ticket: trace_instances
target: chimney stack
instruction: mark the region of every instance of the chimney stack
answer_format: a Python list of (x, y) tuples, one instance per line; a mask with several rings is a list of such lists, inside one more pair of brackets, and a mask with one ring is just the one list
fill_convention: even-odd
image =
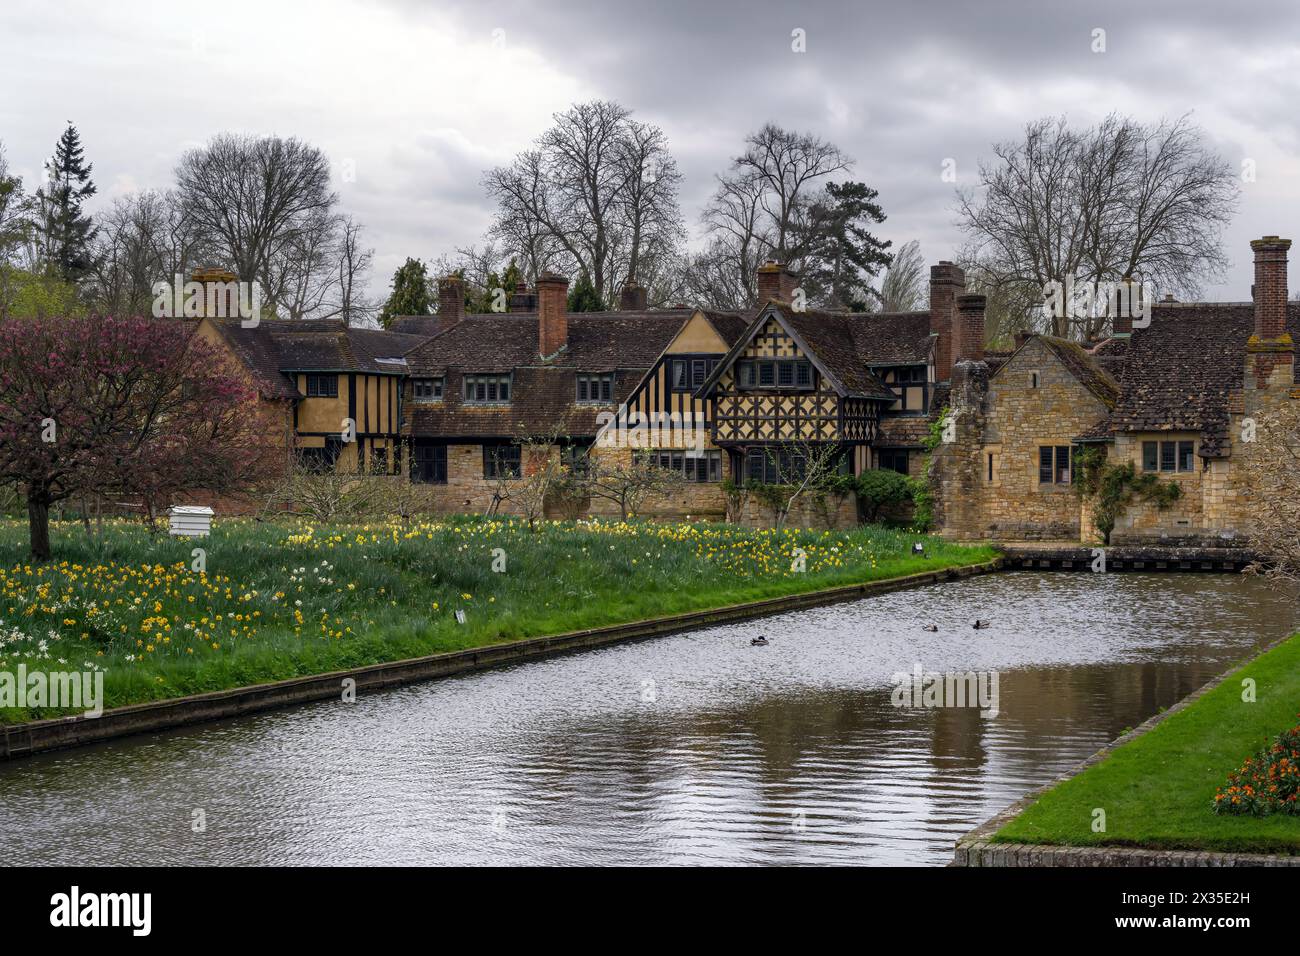
[(1254, 255), (1255, 281), (1253, 290), (1255, 322), (1253, 338), (1263, 342), (1280, 342), (1287, 333), (1286, 319), (1288, 290), (1287, 281), (1287, 254), (1292, 241), (1274, 236), (1266, 236), (1250, 242)]
[(1113, 310), (1112, 321), (1112, 337), (1126, 339), (1131, 337), (1133, 326), (1133, 313), (1139, 306), (1139, 289), (1131, 275), (1127, 275), (1122, 278), (1117, 295), (1110, 304)]
[(538, 277), (536, 287), (538, 302), (539, 351), (541, 358), (551, 358), (567, 345), (567, 306), (568, 280), (548, 271)]
[(638, 285), (627, 285), (622, 288), (620, 298), (619, 311), (645, 311), (647, 307), (647, 291), (645, 287)]
[(986, 296), (979, 294), (963, 294), (956, 297), (957, 323), (955, 332), (957, 340), (955, 362), (968, 361), (983, 361), (985, 357), (985, 322)]
[(465, 318), (465, 282), (463, 278), (453, 274), (438, 279), (438, 301), (437, 326), (439, 333), (454, 326)]
[(941, 261), (931, 268), (930, 289), (930, 332), (936, 337), (935, 360), (935, 381), (948, 381), (951, 377), (955, 343), (953, 341), (956, 295), (965, 288), (965, 277), (962, 269), (950, 261)]
[(241, 318), (238, 279), (235, 273), (218, 267), (195, 269), (189, 281), (199, 283), (203, 286), (203, 299), (202, 316), (213, 318)]
[(528, 292), (527, 284), (522, 280), (517, 282), (508, 304), (508, 311), (512, 313), (535, 312), (537, 307), (537, 296)]
[(775, 260), (769, 260), (756, 269), (756, 280), (760, 307), (773, 300), (789, 304), (792, 300), (794, 291), (798, 286), (800, 277)]

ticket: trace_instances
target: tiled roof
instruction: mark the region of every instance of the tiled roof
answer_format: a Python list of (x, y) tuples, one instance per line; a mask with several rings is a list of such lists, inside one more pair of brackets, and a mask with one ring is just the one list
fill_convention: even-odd
[[(883, 365), (926, 360), (924, 351), (915, 359), (919, 343), (915, 338), (915, 323), (899, 323), (900, 315), (884, 315), (841, 312), (797, 311), (782, 303), (772, 302), (769, 307), (777, 310), (789, 330), (801, 340), (813, 357), (849, 395), (894, 400), (894, 394), (872, 370), (871, 365)], [(928, 350), (928, 324), (924, 345)]]
[[(408, 402), (408, 429), (415, 436), (508, 438), (546, 434), (560, 425), (570, 436), (595, 436), (599, 412), (615, 410), (626, 399), (694, 312), (690, 309), (571, 313), (567, 318), (568, 346), (546, 363), (538, 355), (538, 316), (534, 313), (471, 315), (436, 337), (424, 341), (406, 354), (411, 375), (443, 375), (443, 399), (436, 402)], [(512, 402), (501, 405), (476, 405), (463, 402), (463, 376), (467, 373), (511, 373)], [(576, 376), (579, 371), (614, 373), (613, 401), (599, 405), (576, 403)]]
[(389, 327), (389, 331), (401, 333), (429, 336), (436, 334), (440, 331), (438, 315), (413, 315), (411, 316), (398, 316), (394, 317)]
[(1109, 408), (1114, 408), (1120, 394), (1120, 385), (1094, 358), (1085, 348), (1078, 343), (1044, 334), (1035, 337), (1054, 353), (1072, 374)]
[[(1127, 345), (1120, 380), (1122, 395), (1109, 420), (1112, 432), (1171, 431), (1194, 431), (1202, 433), (1201, 455), (1215, 458), (1226, 452), (1229, 408), (1239, 397), (1244, 378), (1247, 342), (1254, 329), (1254, 306), (1250, 303), (1159, 304), (1153, 308), (1149, 327), (1135, 329)], [(1288, 304), (1287, 326), (1293, 338), (1300, 335), (1300, 304)]]
[(724, 312), (701, 310), (703, 314), (728, 347), (732, 346), (743, 336), (753, 317), (734, 312)]
[[(692, 313), (689, 308), (659, 311), (580, 313), (568, 314), (568, 346), (547, 363), (545, 367), (599, 371), (620, 368), (649, 369)], [(473, 314), (439, 335), (418, 344), (406, 356), (413, 372), (439, 373), (452, 367), (466, 371), (503, 372), (526, 366), (543, 366), (538, 354), (538, 319), (535, 313)]]
[(402, 374), (407, 370), (402, 361), (404, 353), (423, 341), (424, 337), (381, 330), (346, 327), (340, 320), (262, 320), (256, 327), (244, 328), (239, 319), (210, 319), (226, 341), (258, 380), (259, 390), (267, 397), (296, 398), (299, 394), (292, 380), (283, 373), (297, 371), (332, 371), (377, 374)]

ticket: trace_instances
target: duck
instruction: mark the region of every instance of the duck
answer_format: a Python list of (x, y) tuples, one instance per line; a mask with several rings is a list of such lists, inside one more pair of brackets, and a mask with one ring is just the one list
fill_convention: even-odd
[(936, 624), (927, 624), (922, 627), (922, 630), (933, 633), (937, 633), (939, 629)]
[(768, 639), (764, 636), (760, 636), (751, 639), (751, 646), (767, 646), (769, 643)]
[(984, 620), (976, 619), (972, 626), (975, 629), (985, 629), (991, 627), (991, 622)]

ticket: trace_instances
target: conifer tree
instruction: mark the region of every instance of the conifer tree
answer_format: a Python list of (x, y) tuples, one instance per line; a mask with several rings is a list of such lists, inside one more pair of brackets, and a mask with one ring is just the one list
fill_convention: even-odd
[(380, 324), (385, 328), (389, 327), (395, 317), (405, 315), (428, 315), (432, 313), (432, 301), (426, 267), (420, 260), (409, 258), (393, 275), (392, 290), (379, 315)]
[(41, 250), (45, 268), (60, 279), (75, 284), (91, 271), (93, 264), (91, 243), (97, 232), (91, 217), (83, 211), (83, 202), (98, 191), (91, 178), (93, 165), (85, 162), (84, 152), (77, 129), (70, 122), (57, 142), (54, 154), (46, 164), (47, 182), (36, 194)]

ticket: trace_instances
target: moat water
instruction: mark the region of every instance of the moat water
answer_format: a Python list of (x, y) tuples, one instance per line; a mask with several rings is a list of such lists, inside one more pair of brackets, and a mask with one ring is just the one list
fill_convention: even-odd
[[(325, 703), (0, 764), (0, 858), (11, 863), (112, 864), (945, 864), (957, 837), (1298, 624), (1294, 597), (1263, 581), (1231, 575), (1006, 573), (366, 695), (353, 704)], [(983, 717), (976, 708), (898, 708), (893, 705), (894, 674), (923, 670), (998, 672), (997, 716)], [(768, 647), (749, 645), (757, 634), (769, 636)]]

